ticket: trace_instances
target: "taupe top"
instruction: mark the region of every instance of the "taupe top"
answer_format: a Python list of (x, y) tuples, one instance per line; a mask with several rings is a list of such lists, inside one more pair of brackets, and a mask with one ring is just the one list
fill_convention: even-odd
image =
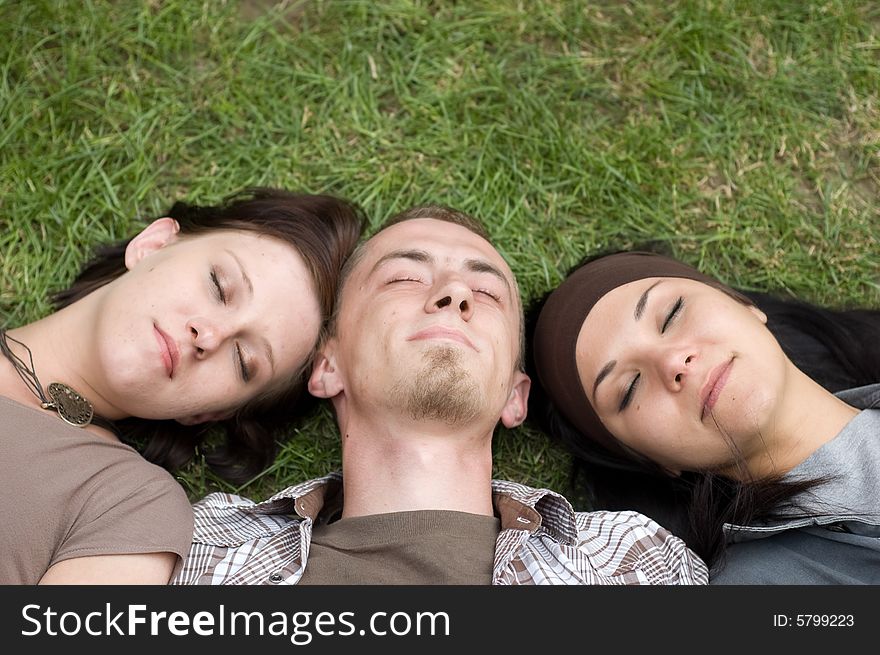
[(119, 442), (67, 424), (53, 413), (25, 406), (0, 395), (0, 584), (36, 584), (51, 565), (67, 559), (95, 555), (171, 552), (178, 555), (177, 569), (189, 550), (193, 528), (192, 510), (183, 488), (167, 471), (147, 461), (132, 448)]
[(440, 584), (491, 585), (496, 540), (500, 530), (500, 521), (497, 517), (442, 510), (423, 510), (390, 513), (342, 519), (332, 523), (319, 525), (313, 529), (307, 565), (299, 584)]

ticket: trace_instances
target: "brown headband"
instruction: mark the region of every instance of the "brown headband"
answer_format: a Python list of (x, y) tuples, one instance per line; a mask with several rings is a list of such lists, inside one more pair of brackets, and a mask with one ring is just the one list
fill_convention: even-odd
[(595, 412), (581, 383), (576, 358), (576, 344), (585, 319), (597, 302), (610, 291), (625, 284), (649, 277), (670, 277), (691, 279), (716, 288), (747, 305), (753, 304), (747, 297), (690, 266), (676, 260), (650, 252), (626, 252), (604, 256), (583, 265), (568, 276), (547, 298), (537, 320), (532, 345), (535, 366), (539, 381), (563, 417), (585, 436), (597, 442), (610, 452), (631, 457), (604, 425)]

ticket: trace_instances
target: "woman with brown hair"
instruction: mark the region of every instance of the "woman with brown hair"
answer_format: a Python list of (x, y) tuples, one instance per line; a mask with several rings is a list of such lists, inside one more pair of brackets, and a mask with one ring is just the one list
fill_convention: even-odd
[(100, 249), (70, 287), (56, 296), (56, 311), (32, 323), (0, 331), (0, 476), (21, 500), (0, 502), (2, 560), (0, 564), (0, 583), (166, 583), (189, 550), (193, 518), (185, 492), (169, 473), (197, 456), (210, 426), (219, 425), (226, 439), (203, 457), (222, 478), (243, 482), (273, 461), (277, 430), (307, 410), (311, 401), (304, 387), (320, 331), (331, 313), (340, 269), (360, 237), (364, 221), (359, 209), (339, 198), (253, 188), (215, 207), (178, 203), (130, 240)]

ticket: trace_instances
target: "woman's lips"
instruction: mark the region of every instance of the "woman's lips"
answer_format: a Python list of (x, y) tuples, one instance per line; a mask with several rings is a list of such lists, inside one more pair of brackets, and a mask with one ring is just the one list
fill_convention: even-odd
[(701, 422), (710, 413), (717, 401), (728, 379), (733, 363), (733, 357), (731, 359), (713, 369), (700, 394), (701, 402)]
[(171, 337), (154, 323), (154, 330), (158, 342), (160, 346), (160, 354), (167, 373), (169, 378), (173, 377), (174, 372), (178, 367), (180, 359), (179, 351), (175, 342)]

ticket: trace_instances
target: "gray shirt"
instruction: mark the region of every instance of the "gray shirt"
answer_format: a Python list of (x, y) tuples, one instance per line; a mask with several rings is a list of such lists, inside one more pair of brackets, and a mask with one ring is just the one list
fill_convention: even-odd
[(863, 408), (834, 439), (825, 444), (786, 476), (787, 480), (808, 479), (831, 475), (833, 479), (794, 499), (802, 506), (813, 508), (816, 515), (747, 526), (726, 526), (729, 541), (726, 562), (709, 576), (712, 584), (880, 584), (880, 383), (841, 392), (837, 395), (855, 407)]

